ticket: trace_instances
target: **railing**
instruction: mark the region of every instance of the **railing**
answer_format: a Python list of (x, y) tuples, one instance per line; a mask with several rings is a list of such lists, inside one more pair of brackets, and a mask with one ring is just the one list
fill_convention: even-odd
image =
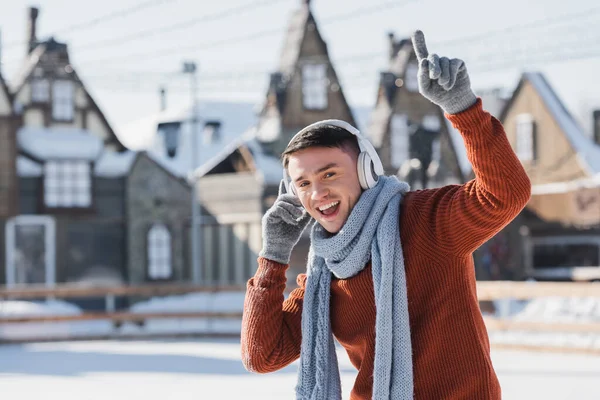
[[(116, 296), (125, 296), (147, 297), (199, 293), (214, 294), (228, 292), (241, 294), (245, 290), (244, 286), (207, 287), (184, 284), (152, 284), (154, 285), (108, 287), (78, 287), (63, 285), (52, 288), (39, 287), (9, 288), (0, 289), (0, 300), (8, 299), (105, 298), (106, 308), (105, 312), (86, 312), (76, 315), (45, 315), (8, 317), (0, 318), (0, 325), (13, 325), (35, 323), (49, 323), (83, 321), (110, 321), (116, 328), (125, 322), (141, 325), (150, 320), (196, 320), (201, 319), (215, 321), (230, 319), (239, 321), (242, 315), (241, 304), (239, 310), (231, 311), (198, 311), (142, 312), (116, 311), (114, 307)], [(483, 316), (489, 333), (514, 331), (544, 333), (552, 332), (573, 333), (600, 334), (600, 322), (539, 322), (514, 320), (509, 318), (507, 310), (502, 307), (502, 300), (526, 300), (544, 297), (587, 297), (600, 298), (600, 283), (566, 282), (539, 282), (481, 281), (477, 283), (478, 301), (486, 301), (495, 300), (500, 306), (494, 316)], [(131, 333), (127, 335), (116, 331), (108, 333), (71, 336), (50, 336), (30, 337), (22, 339), (0, 339), (4, 343), (35, 341), (107, 339), (129, 337), (133, 338), (193, 336), (198, 337), (204, 336), (233, 337), (239, 336), (239, 332), (173, 332)], [(600, 349), (590, 348), (571, 348), (555, 346), (542, 346), (522, 344), (495, 344), (494, 347), (551, 351), (570, 351), (600, 354)]]

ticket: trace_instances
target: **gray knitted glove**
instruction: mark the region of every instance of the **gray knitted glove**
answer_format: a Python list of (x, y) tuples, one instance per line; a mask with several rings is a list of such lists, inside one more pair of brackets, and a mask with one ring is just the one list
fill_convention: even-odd
[(432, 102), (439, 106), (448, 114), (456, 114), (466, 110), (476, 103), (477, 98), (471, 89), (470, 80), (464, 62), (459, 59), (449, 59), (445, 57), (440, 57), (436, 54), (429, 55), (423, 34), (419, 29), (412, 34), (412, 41), (419, 65), (418, 78), (419, 90), (421, 94)]
[(284, 264), (288, 264), (292, 250), (299, 240), (302, 233), (311, 220), (310, 216), (302, 206), (300, 200), (296, 196), (286, 193), (283, 179), (280, 184), (278, 197), (273, 205), (265, 214), (262, 219), (263, 248), (259, 254), (259, 256)]

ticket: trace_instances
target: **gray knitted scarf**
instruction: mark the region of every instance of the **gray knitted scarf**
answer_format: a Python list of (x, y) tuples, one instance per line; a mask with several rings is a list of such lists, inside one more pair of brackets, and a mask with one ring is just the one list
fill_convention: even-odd
[(402, 197), (409, 189), (407, 184), (399, 182), (397, 178), (382, 176), (376, 186), (363, 192), (342, 229), (332, 237), (316, 222), (312, 229), (302, 319), (302, 339), (300, 361), (296, 391), (297, 399), (308, 400), (341, 400), (341, 385), (334, 340), (330, 323), (330, 286), (333, 273), (338, 279), (347, 279), (359, 273), (371, 259), (376, 309), (376, 329), (373, 400), (402, 400), (413, 399), (412, 355), (404, 262), (399, 232), (399, 210)]

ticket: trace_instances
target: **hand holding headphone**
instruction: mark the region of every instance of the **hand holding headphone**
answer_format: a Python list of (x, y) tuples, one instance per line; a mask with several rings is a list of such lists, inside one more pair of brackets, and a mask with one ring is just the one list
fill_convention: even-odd
[[(290, 141), (290, 143), (299, 135), (311, 129), (322, 127), (333, 126), (341, 128), (356, 136), (360, 151), (357, 162), (357, 168), (359, 181), (362, 188), (366, 190), (375, 187), (380, 176), (384, 175), (384, 171), (382, 163), (372, 144), (364, 137), (360, 134), (359, 130), (350, 124), (344, 121), (335, 119), (329, 119), (317, 122), (307, 126), (297, 133)], [(283, 179), (287, 192), (297, 196), (294, 186), (287, 172), (286, 167), (283, 170)]]

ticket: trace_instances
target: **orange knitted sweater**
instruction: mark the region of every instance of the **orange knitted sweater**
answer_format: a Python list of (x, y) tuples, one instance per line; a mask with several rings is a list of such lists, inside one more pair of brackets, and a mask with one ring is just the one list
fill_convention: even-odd
[[(404, 197), (400, 214), (400, 234), (406, 269), (408, 302), (413, 354), (414, 398), (418, 400), (494, 400), (501, 399), (501, 389), (491, 361), (488, 336), (478, 304), (472, 252), (504, 227), (523, 209), (530, 197), (531, 184), (507, 139), (501, 123), (483, 110), (480, 98), (475, 106), (459, 114), (446, 116), (462, 135), (476, 178), (464, 184), (410, 192)], [(248, 281), (241, 336), (243, 363), (249, 371), (265, 373), (280, 369), (299, 358), (301, 341), (301, 316), (306, 275), (301, 273), (297, 278), (298, 287), (284, 300), (287, 266), (260, 257), (256, 275)], [(375, 334), (375, 303), (371, 268), (369, 264), (358, 274), (345, 280), (331, 279), (331, 325), (334, 336), (345, 349), (358, 373), (350, 395), (350, 400), (369, 400), (372, 394)]]

